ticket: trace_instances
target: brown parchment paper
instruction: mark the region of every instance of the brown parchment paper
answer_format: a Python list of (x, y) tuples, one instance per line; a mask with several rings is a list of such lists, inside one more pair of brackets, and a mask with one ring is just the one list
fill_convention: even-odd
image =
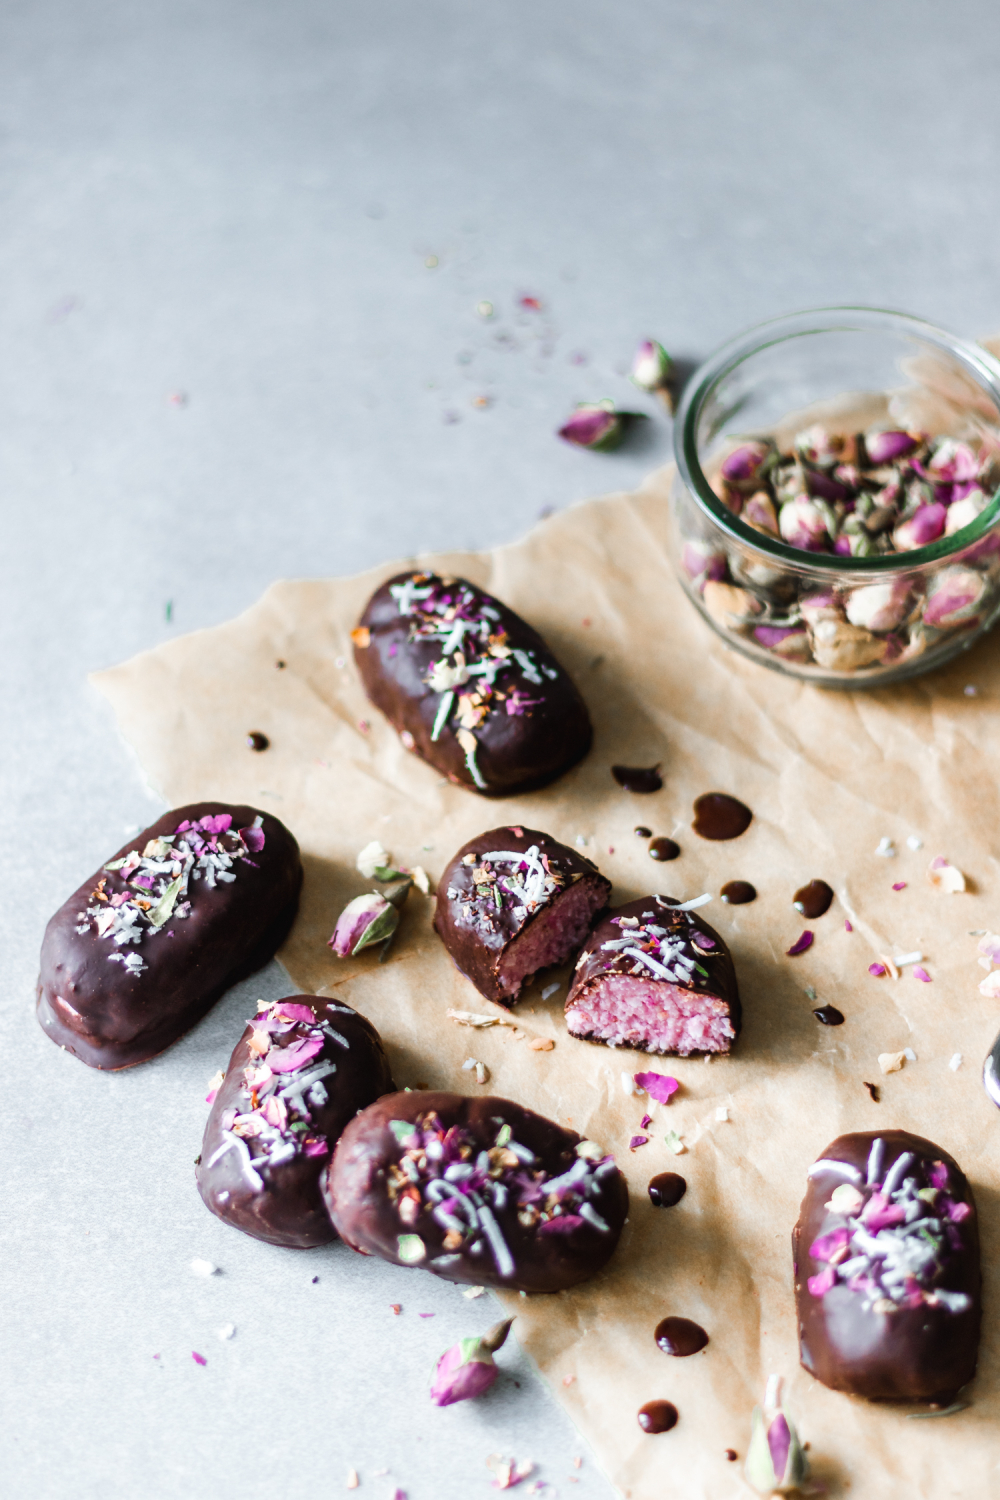
[[(633, 1192), (629, 1223), (611, 1267), (584, 1287), (553, 1297), (507, 1298), (518, 1335), (624, 1495), (636, 1500), (740, 1496), (751, 1410), (772, 1371), (788, 1377), (787, 1398), (826, 1492), (885, 1500), (1000, 1495), (997, 1417), (1000, 1217), (1000, 1118), (980, 1087), (981, 1062), (1000, 1023), (997, 1006), (979, 995), (975, 929), (998, 927), (1000, 667), (996, 637), (934, 676), (875, 693), (825, 692), (756, 666), (724, 648), (681, 595), (665, 553), (667, 470), (638, 491), (577, 505), (495, 553), (434, 555), (420, 561), (486, 585), (540, 629), (581, 686), (596, 724), (596, 742), (588, 760), (552, 788), (498, 804), (451, 786), (402, 749), (394, 732), (365, 702), (351, 662), (349, 633), (370, 593), (400, 562), (348, 579), (277, 583), (236, 621), (171, 642), (95, 678), (153, 783), (172, 804), (209, 796), (255, 803), (281, 816), (301, 841), (307, 870), (301, 913), (281, 958), (298, 989), (346, 998), (382, 1030), (399, 1084), (477, 1090), (467, 1057), (487, 1063), (491, 1089), (560, 1119), (615, 1151)], [(731, 943), (744, 1000), (745, 1028), (732, 1059), (658, 1061), (569, 1039), (561, 1022), (566, 987), (543, 1001), (539, 981), (518, 1007), (521, 1041), (506, 1026), (475, 1032), (445, 1018), (449, 1007), (486, 1014), (494, 1011), (453, 968), (430, 926), (431, 901), (412, 895), (390, 961), (334, 959), (325, 945), (341, 907), (368, 885), (355, 869), (356, 852), (377, 837), (399, 861), (437, 875), (463, 840), (504, 821), (534, 825), (585, 849), (614, 881), (616, 902), (657, 891), (687, 899), (739, 876), (759, 888), (757, 903), (732, 909), (717, 900), (705, 913)], [(980, 1371), (960, 1415), (923, 1420), (828, 1392), (798, 1367), (789, 1238), (810, 1163), (837, 1133), (896, 1126), (932, 1137), (969, 1171), (982, 1217), (985, 1319)], [(692, 799), (710, 789), (738, 794), (755, 812), (749, 832), (733, 843), (704, 843), (690, 829)], [(790, 903), (798, 885), (823, 877), (837, 892), (807, 954), (784, 956), (805, 925)], [(706, 1351), (681, 1361), (658, 1352), (652, 1330), (666, 1313), (697, 1319), (711, 1334)], [(683, 1087), (667, 1107), (625, 1095), (620, 1078), (647, 1065), (677, 1075)], [(663, 791), (641, 798), (618, 789), (609, 765), (663, 763)], [(933, 982), (868, 976), (875, 956), (921, 950)], [(678, 1405), (681, 1421), (669, 1435), (647, 1437), (635, 1422), (639, 1405), (662, 1396)], [(650, 1175), (679, 1169), (690, 1185), (678, 1208), (654, 1211), (645, 1192)], [(936, 854), (946, 854), (970, 879), (965, 895), (938, 895), (924, 873)], [(651, 862), (635, 824), (678, 838), (684, 853), (668, 866)], [(909, 1047), (918, 1060), (883, 1078), (876, 1056)], [(811, 1014), (820, 1001), (840, 1007), (847, 1024), (824, 1029)], [(651, 1143), (631, 1154), (627, 1144), (649, 1107)], [(261, 729), (272, 743), (263, 755), (245, 748), (247, 731)], [(663, 1140), (672, 1127), (687, 1147), (677, 1158)], [(874, 854), (883, 836), (895, 840), (896, 858)], [(554, 1039), (553, 1051), (531, 1050), (534, 1037)], [(872, 1102), (863, 1081), (878, 1083), (882, 1102)]]

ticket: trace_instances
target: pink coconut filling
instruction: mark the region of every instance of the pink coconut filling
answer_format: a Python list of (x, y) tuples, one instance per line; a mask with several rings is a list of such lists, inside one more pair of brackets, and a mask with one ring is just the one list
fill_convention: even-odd
[(508, 947), (499, 966), (498, 978), (506, 999), (516, 1000), (526, 979), (542, 969), (565, 962), (585, 938), (590, 929), (593, 916), (605, 903), (605, 889), (586, 877), (567, 889), (533, 918), (524, 930)]
[(727, 1052), (734, 1035), (726, 1003), (714, 995), (699, 993), (665, 981), (653, 981), (618, 975), (592, 981), (566, 1011), (566, 1023), (571, 1034), (647, 1052), (687, 1055), (694, 1052)]

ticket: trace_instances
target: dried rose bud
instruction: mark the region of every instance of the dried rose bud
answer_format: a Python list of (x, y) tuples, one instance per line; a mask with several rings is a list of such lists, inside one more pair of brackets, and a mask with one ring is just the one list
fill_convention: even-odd
[(913, 550), (925, 546), (938, 539), (944, 531), (947, 517), (947, 507), (938, 501), (934, 503), (920, 506), (909, 519), (897, 526), (893, 533), (893, 541), (895, 548), (899, 551)]
[(787, 659), (806, 659), (812, 654), (807, 631), (801, 626), (784, 627), (770, 626), (758, 626), (753, 629), (752, 636), (757, 643), (777, 655)]
[(807, 498), (799, 497), (786, 502), (781, 509), (779, 517), (779, 527), (782, 538), (792, 546), (810, 551), (823, 550), (829, 541), (829, 535), (826, 519), (816, 504)]
[(714, 549), (710, 544), (700, 541), (685, 541), (681, 556), (681, 565), (691, 582), (720, 581), (726, 577), (727, 563), (725, 554)]
[(822, 620), (842, 620), (844, 616), (843, 606), (837, 595), (831, 589), (802, 597), (800, 601), (800, 610), (807, 624), (813, 626)]
[(818, 664), (825, 668), (841, 671), (856, 671), (883, 660), (887, 651), (887, 641), (862, 628), (834, 619), (820, 619), (812, 629), (813, 655)]
[(865, 439), (865, 447), (870, 463), (876, 466), (891, 462), (913, 452), (919, 444), (919, 439), (907, 432), (896, 430), (888, 430), (869, 434)]
[(763, 611), (762, 603), (749, 591), (730, 584), (710, 580), (704, 585), (703, 596), (707, 613), (718, 623), (728, 629), (738, 629)]
[(558, 435), (569, 443), (594, 451), (611, 451), (619, 446), (624, 435), (624, 425), (621, 414), (617, 412), (613, 402), (609, 400), (596, 404), (580, 403), (571, 417), (558, 431)]
[(668, 388), (673, 372), (673, 362), (661, 344), (654, 340), (644, 340), (639, 344), (634, 357), (630, 378), (637, 387), (652, 393), (663, 391)]
[(753, 441), (741, 445), (728, 455), (721, 465), (721, 475), (731, 483), (739, 483), (756, 479), (766, 458), (772, 450), (768, 444), (758, 441)]
[(769, 494), (762, 490), (751, 495), (742, 510), (742, 518), (746, 524), (762, 532), (775, 536), (779, 536), (778, 516), (773, 502)]
[(946, 535), (950, 536), (975, 521), (986, 508), (989, 502), (981, 490), (974, 486), (959, 499), (954, 500), (948, 509), (945, 531)]
[(931, 583), (923, 615), (924, 624), (933, 628), (946, 628), (971, 618), (977, 613), (986, 590), (986, 584), (982, 575), (960, 565), (944, 569)]
[(976, 454), (968, 444), (952, 439), (944, 439), (938, 445), (927, 466), (930, 476), (937, 481), (950, 482), (970, 481), (977, 477), (979, 470), (979, 460)]
[(831, 466), (838, 460), (843, 448), (843, 439), (830, 434), (822, 425), (818, 424), (795, 435), (794, 446), (799, 455), (809, 463)]
[(499, 1372), (492, 1355), (505, 1343), (513, 1318), (497, 1323), (484, 1336), (463, 1339), (444, 1354), (437, 1363), (431, 1385), (431, 1399), (437, 1406), (444, 1406), (480, 1395), (492, 1386)]
[(354, 956), (367, 947), (386, 940), (394, 934), (399, 921), (399, 912), (396, 906), (375, 891), (357, 897), (351, 901), (341, 914), (328, 944), (338, 957)]
[(912, 590), (910, 582), (905, 579), (897, 579), (889, 583), (869, 585), (853, 591), (848, 598), (846, 606), (847, 619), (853, 625), (877, 632), (892, 630), (906, 617), (912, 606)]
[(745, 1475), (750, 1484), (762, 1495), (789, 1494), (799, 1488), (808, 1477), (809, 1463), (795, 1429), (780, 1401), (780, 1377), (773, 1376), (769, 1379), (763, 1408), (755, 1406), (752, 1418), (752, 1429), (745, 1467)]

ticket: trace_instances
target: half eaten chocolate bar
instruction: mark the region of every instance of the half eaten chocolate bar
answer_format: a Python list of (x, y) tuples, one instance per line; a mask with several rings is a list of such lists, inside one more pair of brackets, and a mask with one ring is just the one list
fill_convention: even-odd
[(526, 981), (540, 970), (566, 961), (586, 936), (595, 914), (606, 905), (612, 886), (592, 862), (542, 832), (517, 826), (492, 829), (462, 846), (439, 881), (434, 926), (456, 964), (486, 998), (508, 1007), (516, 1002)]
[(900, 1130), (854, 1134), (838, 1137), (809, 1169), (808, 1186), (792, 1237), (801, 1365), (829, 1388), (872, 1399), (948, 1404), (976, 1371), (980, 1323), (980, 1262), (976, 1211), (969, 1182), (952, 1157), (931, 1142)]
[(566, 1023), (571, 1034), (587, 1040), (658, 1054), (727, 1053), (740, 1032), (741, 1010), (735, 971), (729, 951), (721, 936), (690, 908), (696, 903), (679, 903), (668, 897), (652, 895), (607, 912), (582, 949), (566, 1005)]

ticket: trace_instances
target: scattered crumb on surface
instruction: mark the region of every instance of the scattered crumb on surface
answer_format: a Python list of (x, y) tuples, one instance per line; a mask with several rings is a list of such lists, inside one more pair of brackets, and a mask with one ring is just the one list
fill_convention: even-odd
[(199, 1277), (207, 1278), (218, 1272), (219, 1268), (213, 1263), (207, 1260), (198, 1258), (193, 1258), (190, 1263), (190, 1269), (193, 1274)]
[(902, 1070), (907, 1059), (905, 1050), (893, 1053), (878, 1054), (878, 1062), (883, 1075)]
[(536, 1037), (530, 1042), (529, 1046), (531, 1050), (540, 1051), (550, 1051), (554, 1049), (555, 1045), (554, 1041), (550, 1038)]

